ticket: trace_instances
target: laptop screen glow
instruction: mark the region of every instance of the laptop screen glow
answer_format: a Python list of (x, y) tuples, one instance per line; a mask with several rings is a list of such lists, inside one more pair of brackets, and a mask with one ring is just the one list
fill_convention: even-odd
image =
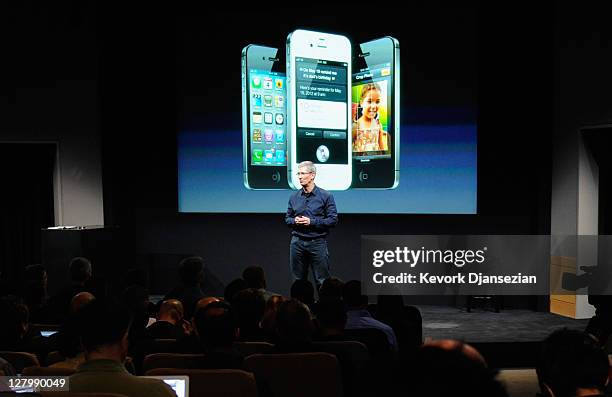
[(151, 378), (158, 379), (162, 380), (173, 389), (177, 396), (178, 397), (189, 397), (189, 380), (188, 376), (174, 375), (166, 375), (164, 376), (142, 376), (145, 378)]

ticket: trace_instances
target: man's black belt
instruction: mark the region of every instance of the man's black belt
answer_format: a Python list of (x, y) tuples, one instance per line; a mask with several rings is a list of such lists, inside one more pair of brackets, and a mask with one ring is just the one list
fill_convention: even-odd
[(324, 236), (308, 237), (297, 235), (293, 235), (296, 237), (300, 239), (300, 240), (309, 241), (320, 239), (322, 239), (326, 237), (327, 236)]

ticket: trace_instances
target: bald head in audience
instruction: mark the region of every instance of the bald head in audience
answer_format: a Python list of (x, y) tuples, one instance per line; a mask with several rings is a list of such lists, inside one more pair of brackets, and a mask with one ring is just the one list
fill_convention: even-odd
[(82, 309), (86, 305), (90, 302), (95, 299), (94, 295), (88, 292), (80, 292), (73, 297), (70, 304), (70, 309), (71, 313), (76, 313)]
[(442, 339), (438, 340), (426, 340), (423, 346), (437, 347), (444, 350), (451, 351), (455, 350), (459, 351), (466, 357), (473, 361), (478, 362), (485, 366), (487, 366), (486, 360), (484, 358), (474, 347), (470, 345), (457, 340), (447, 339)]
[(215, 297), (210, 296), (208, 297), (204, 297), (199, 300), (196, 305), (194, 313), (201, 309), (203, 309), (211, 303), (220, 301), (219, 299)]
[(405, 382), (402, 386), (408, 391), (406, 395), (449, 396), (455, 395), (460, 396), (467, 395), (475, 397), (505, 397), (507, 394), (502, 384), (495, 378), (496, 372), (488, 368), (483, 356), (473, 347), (460, 341), (444, 339), (427, 341), (414, 355), (407, 359), (407, 365), (402, 366), (401, 382)]
[(184, 319), (184, 307), (181, 301), (176, 299), (168, 299), (161, 302), (156, 317), (156, 321), (147, 327), (146, 334), (150, 337), (157, 339), (179, 339), (191, 332), (190, 324)]
[(160, 307), (158, 314), (158, 321), (166, 321), (172, 324), (176, 325), (180, 323), (183, 319), (184, 313), (183, 305), (179, 300), (175, 299), (168, 299), (170, 300), (163, 301)]

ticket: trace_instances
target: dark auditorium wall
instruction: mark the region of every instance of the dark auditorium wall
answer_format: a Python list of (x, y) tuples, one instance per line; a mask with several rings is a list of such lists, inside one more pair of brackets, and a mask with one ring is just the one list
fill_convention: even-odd
[[(3, 36), (2, 57), (3, 71), (0, 80), (0, 142), (54, 143), (58, 145), (57, 171), (54, 176), (55, 223), (59, 225), (103, 225), (102, 176), (98, 98), (98, 44), (95, 9), (91, 3), (62, 4), (23, 2), (2, 3), (3, 21), (0, 28)], [(6, 194), (19, 192), (8, 190)]]
[[(551, 219), (553, 232), (560, 234), (586, 233), (580, 230), (579, 207), (579, 132), (581, 128), (592, 126), (612, 125), (612, 52), (610, 48), (612, 37), (612, 28), (605, 12), (598, 12), (597, 7), (581, 8), (565, 4), (557, 6), (555, 22), (555, 61), (554, 76), (555, 80), (554, 101), (554, 171), (552, 177), (552, 206)], [(597, 233), (597, 226), (594, 224), (590, 233)], [(599, 233), (610, 233), (610, 230), (599, 230)]]
[[(551, 192), (551, 235), (587, 235), (610, 234), (609, 193), (611, 189), (609, 154), (612, 126), (612, 75), (612, 52), (610, 46), (612, 30), (607, 17), (608, 13), (596, 6), (577, 7), (569, 4), (559, 4), (555, 11), (555, 64), (554, 73), (553, 170)], [(588, 304), (588, 296), (577, 295), (575, 317), (580, 318), (590, 318), (595, 312), (595, 308)], [(594, 264), (595, 259), (581, 249), (564, 255), (575, 256), (578, 265)]]

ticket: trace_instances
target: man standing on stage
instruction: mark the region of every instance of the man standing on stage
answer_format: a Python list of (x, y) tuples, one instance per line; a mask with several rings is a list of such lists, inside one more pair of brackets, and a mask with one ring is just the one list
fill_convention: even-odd
[(287, 213), (285, 219), (287, 225), (293, 228), (290, 246), (290, 267), (294, 280), (308, 278), (309, 267), (311, 266), (313, 271), (317, 290), (326, 278), (330, 277), (329, 255), (326, 238), (330, 228), (336, 225), (338, 221), (337, 209), (333, 195), (327, 191), (316, 186), (314, 182), (316, 171), (315, 165), (310, 161), (303, 161), (298, 166), (298, 176), (302, 189), (292, 194), (289, 200)]

